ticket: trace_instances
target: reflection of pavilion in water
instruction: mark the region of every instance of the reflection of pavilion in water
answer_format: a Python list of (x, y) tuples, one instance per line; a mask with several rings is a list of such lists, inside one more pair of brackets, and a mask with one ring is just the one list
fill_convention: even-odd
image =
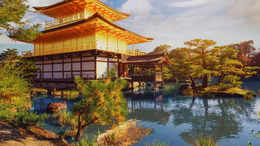
[(150, 122), (154, 122), (159, 123), (164, 125), (168, 123), (170, 115), (170, 112), (169, 112), (164, 109), (168, 108), (161, 102), (157, 102), (154, 100), (133, 100), (129, 99), (128, 102), (129, 118), (134, 118), (138, 120)]

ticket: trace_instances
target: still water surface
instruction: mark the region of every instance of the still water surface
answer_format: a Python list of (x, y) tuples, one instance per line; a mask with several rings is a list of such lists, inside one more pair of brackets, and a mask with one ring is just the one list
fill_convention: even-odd
[[(251, 141), (253, 146), (260, 146), (260, 138), (255, 137), (256, 132), (260, 131), (260, 125), (258, 113), (260, 110), (260, 98), (256, 98), (252, 100), (248, 100), (233, 98), (203, 99), (197, 98), (195, 99), (187, 97), (175, 97), (163, 97), (162, 101), (157, 103), (155, 99), (149, 99), (145, 98), (137, 99), (128, 98), (129, 119), (136, 119), (140, 121), (139, 125), (148, 128), (152, 128), (153, 132), (149, 136), (145, 137), (138, 143), (134, 146), (141, 146), (155, 142), (163, 142), (170, 146), (188, 146), (197, 138), (201, 136), (210, 137), (216, 139), (216, 140), (220, 146), (247, 146), (249, 141)], [(47, 107), (48, 103), (53, 102), (59, 102), (59, 99), (51, 99), (35, 99), (34, 106), (35, 110), (41, 111)], [(243, 88), (254, 90), (260, 89), (260, 80), (247, 80), (243, 86)], [(57, 132), (65, 129), (48, 123), (45, 127), (46, 128)], [(88, 129), (88, 135), (91, 131), (96, 132), (98, 128), (92, 128)], [(73, 103), (67, 102), (70, 108)], [(94, 136), (97, 133), (93, 133)]]
[[(139, 124), (145, 127), (154, 129), (153, 131), (149, 136), (145, 137), (137, 144), (134, 146), (142, 146), (152, 142), (164, 142), (171, 146), (188, 146), (197, 138), (204, 136), (216, 139), (220, 146), (247, 146), (249, 141), (251, 141), (253, 146), (260, 146), (260, 137), (255, 136), (256, 132), (260, 131), (260, 125), (258, 112), (260, 111), (260, 98), (256, 98), (252, 100), (248, 100), (233, 98), (203, 99), (198, 98), (194, 100), (192, 98), (178, 97), (164, 97), (162, 102), (155, 102), (154, 100), (142, 99), (136, 100), (128, 99), (129, 112), (129, 118), (135, 118), (141, 121)], [(260, 89), (260, 80), (247, 80), (243, 86), (243, 88), (254, 90)]]

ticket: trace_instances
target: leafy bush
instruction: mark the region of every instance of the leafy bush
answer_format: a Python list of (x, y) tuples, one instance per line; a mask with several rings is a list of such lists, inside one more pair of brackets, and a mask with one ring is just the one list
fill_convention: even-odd
[(16, 108), (15, 105), (13, 105), (5, 103), (0, 103), (0, 119), (6, 121), (13, 120), (16, 112)]

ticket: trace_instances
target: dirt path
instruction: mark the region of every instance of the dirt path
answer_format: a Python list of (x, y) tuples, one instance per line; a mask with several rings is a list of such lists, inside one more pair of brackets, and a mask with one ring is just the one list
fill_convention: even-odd
[(13, 127), (6, 123), (2, 122), (0, 122), (0, 146), (55, 146), (55, 144), (49, 141), (45, 140), (40, 140), (31, 135), (30, 135), (21, 129)]

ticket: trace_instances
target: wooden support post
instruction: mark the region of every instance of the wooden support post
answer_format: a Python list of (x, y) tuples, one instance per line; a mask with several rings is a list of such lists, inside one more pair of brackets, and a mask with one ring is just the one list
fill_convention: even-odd
[(47, 95), (48, 97), (52, 97), (52, 89), (47, 89)]
[(131, 91), (133, 94), (134, 90), (134, 82), (132, 78), (131, 83)]
[(62, 88), (61, 93), (61, 98), (64, 98), (64, 90)]

